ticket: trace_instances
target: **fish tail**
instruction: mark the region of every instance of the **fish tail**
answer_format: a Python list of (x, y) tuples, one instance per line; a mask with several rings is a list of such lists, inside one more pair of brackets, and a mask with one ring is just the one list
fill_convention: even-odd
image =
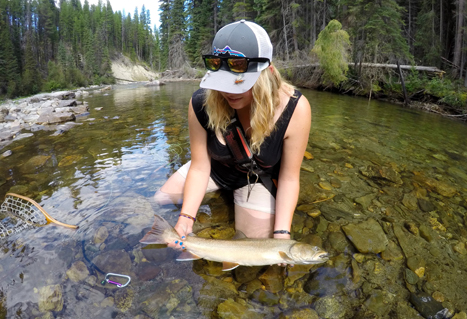
[(180, 237), (173, 227), (163, 218), (157, 215), (154, 215), (155, 221), (153, 225), (151, 230), (140, 240), (141, 243), (148, 244), (166, 244), (172, 242), (176, 240), (180, 240)]

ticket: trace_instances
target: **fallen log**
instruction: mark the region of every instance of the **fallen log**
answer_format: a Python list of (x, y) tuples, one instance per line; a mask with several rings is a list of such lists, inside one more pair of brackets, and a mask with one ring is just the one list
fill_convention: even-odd
[[(401, 65), (400, 64), (400, 69), (405, 70), (413, 70), (431, 72), (443, 74), (446, 72), (442, 70), (441, 70), (436, 67), (424, 66)], [(388, 64), (368, 63), (362, 63), (357, 65), (364, 67), (384, 68), (387, 68), (398, 69), (398, 68), (397, 64)], [(293, 68), (314, 67), (318, 67), (321, 65), (318, 63), (308, 63), (310, 64), (305, 64), (289, 66), (285, 66), (284, 68)], [(348, 63), (349, 66), (353, 66), (356, 64), (354, 63)]]

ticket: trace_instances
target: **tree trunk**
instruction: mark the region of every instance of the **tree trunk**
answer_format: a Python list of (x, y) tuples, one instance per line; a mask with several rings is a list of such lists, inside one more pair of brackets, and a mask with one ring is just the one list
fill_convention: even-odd
[(464, 17), (464, 10), (465, 0), (457, 0), (457, 24), (455, 38), (454, 57), (453, 62), (454, 66), (453, 68), (452, 75), (454, 78), (458, 77), (462, 50), (463, 27)]
[(287, 37), (286, 18), (287, 9), (285, 7), (284, 9), (285, 5), (284, 2), (286, 1), (284, 0), (281, 1), (282, 7), (281, 5), (281, 10), (283, 21), (283, 30), (285, 46), (286, 59), (288, 62), (289, 58), (288, 39)]
[(297, 32), (295, 23), (294, 23), (296, 19), (296, 9), (294, 8), (292, 8), (292, 24), (293, 40), (295, 53), (298, 53), (299, 47), (298, 49), (298, 45)]
[(310, 38), (311, 48), (313, 48), (316, 41), (316, 12), (316, 6), (315, 1), (317, 0), (311, 0), (311, 9), (310, 7), (311, 15), (311, 21)]
[(440, 0), (440, 19), (439, 24), (440, 26), (439, 39), (441, 47), (442, 47), (443, 43), (443, 0)]

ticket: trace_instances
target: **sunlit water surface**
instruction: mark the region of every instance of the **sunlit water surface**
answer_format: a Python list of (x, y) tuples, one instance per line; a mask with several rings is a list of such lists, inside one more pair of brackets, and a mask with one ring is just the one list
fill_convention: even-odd
[[(33, 137), (17, 141), (0, 151), (11, 150), (13, 155), (0, 160), (0, 196), (13, 192), (35, 199), (50, 215), (63, 222), (79, 226), (78, 231), (52, 225), (27, 229), (0, 240), (0, 318), (32, 318), (46, 316), (61, 318), (189, 318), (237, 316), (236, 311), (246, 312), (252, 317), (272, 318), (282, 313), (295, 314), (313, 309), (323, 318), (354, 318), (357, 314), (374, 313), (383, 318), (410, 318), (417, 313), (409, 302), (411, 294), (439, 292), (443, 297), (442, 306), (453, 312), (464, 310), (467, 299), (465, 242), (467, 171), (466, 125), (434, 115), (381, 102), (302, 89), (312, 106), (313, 120), (308, 151), (314, 159), (304, 159), (299, 204), (293, 228), (295, 238), (319, 243), (334, 256), (328, 264), (309, 268), (292, 280), (285, 274), (278, 275), (282, 282), (268, 291), (268, 278), (260, 277), (267, 267), (253, 270), (220, 271), (220, 264), (201, 261), (176, 263), (174, 251), (166, 248), (140, 245), (138, 241), (151, 226), (154, 213), (158, 213), (174, 224), (178, 216), (176, 206), (160, 207), (151, 201), (153, 194), (175, 170), (190, 159), (187, 119), (187, 104), (198, 83), (180, 82), (158, 87), (145, 87), (139, 84), (116, 86), (105, 94), (97, 93), (85, 98), (90, 107), (90, 115), (76, 119), (82, 124), (58, 136), (52, 136), (53, 131), (37, 131)], [(345, 236), (340, 226), (363, 221), (371, 217), (381, 224), (390, 242), (396, 244), (396, 257), (383, 259), (379, 254), (354, 255), (359, 252)], [(232, 204), (229, 194), (219, 193), (205, 200), (199, 216), (206, 216), (198, 228), (224, 229), (232, 224)], [(407, 278), (407, 261), (410, 253), (393, 230), (398, 224), (407, 240), (419, 245), (425, 273), (414, 279)], [(124, 288), (100, 284), (107, 272), (129, 275), (132, 283)], [(381, 176), (367, 173), (385, 169), (399, 176), (403, 183), (397, 185)], [(433, 230), (431, 243), (416, 232), (423, 224)], [(420, 198), (432, 204), (432, 212), (420, 209)], [(45, 160), (34, 166), (28, 161), (39, 155)], [(227, 215), (226, 219), (214, 223), (216, 214)], [(439, 221), (446, 229), (439, 228), (431, 218)], [(439, 190), (444, 185), (449, 189), (445, 192)]]

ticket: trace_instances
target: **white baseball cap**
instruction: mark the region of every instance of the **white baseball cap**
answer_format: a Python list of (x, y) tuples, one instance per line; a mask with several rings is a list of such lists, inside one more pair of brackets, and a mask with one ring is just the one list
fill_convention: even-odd
[[(215, 36), (213, 43), (213, 55), (217, 55), (221, 57), (234, 56), (253, 58), (267, 58), (272, 62), (272, 56), (273, 48), (269, 37), (267, 33), (262, 27), (255, 23), (243, 20), (226, 25), (220, 29)], [(257, 80), (262, 70), (266, 69), (270, 64), (266, 62), (250, 62), (246, 73), (236, 73), (229, 70), (224, 62), (218, 71), (208, 71), (202, 79), (199, 87), (223, 92), (238, 94), (246, 92), (252, 87)]]

